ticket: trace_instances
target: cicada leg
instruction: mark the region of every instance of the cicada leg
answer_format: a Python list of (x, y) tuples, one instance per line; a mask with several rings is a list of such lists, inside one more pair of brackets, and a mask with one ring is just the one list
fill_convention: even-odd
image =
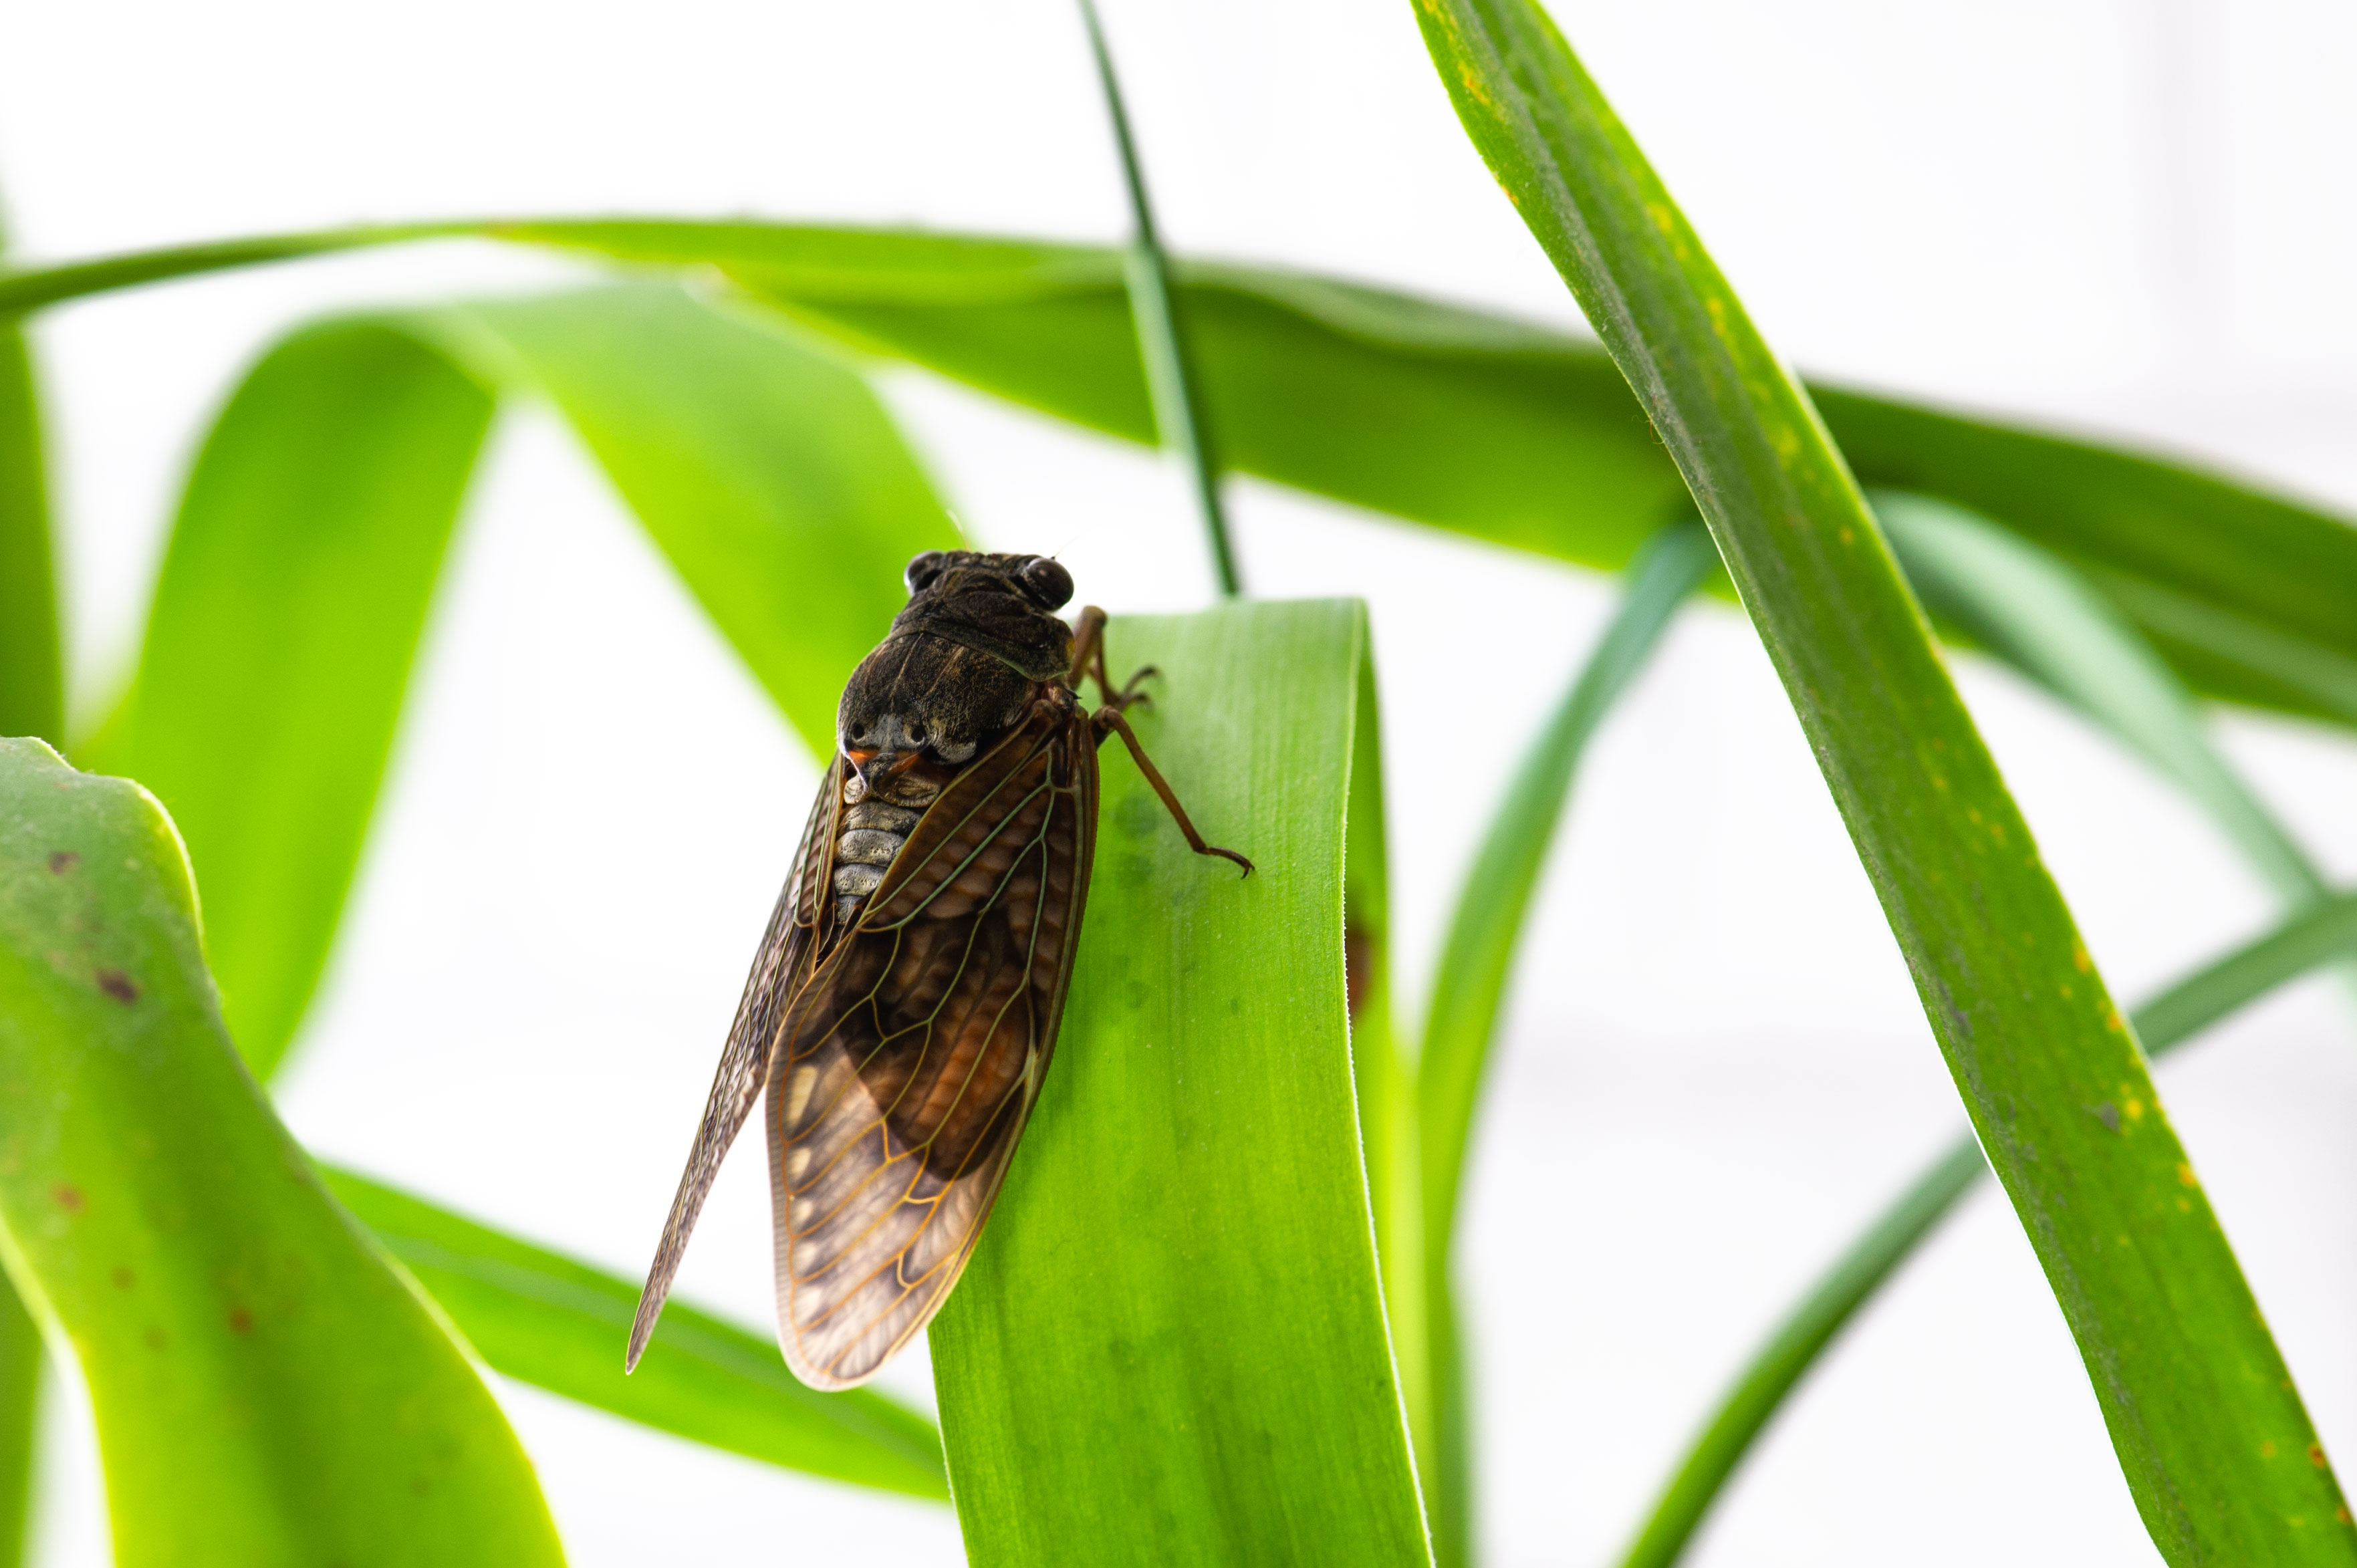
[(1169, 812), (1191, 849), (1199, 854), (1223, 857), (1240, 865), (1247, 876), (1254, 868), (1252, 862), (1237, 852), (1208, 843), (1198, 832), (1167, 780), (1148, 757), (1117, 704), (1110, 703), (1089, 715), (1100, 739), (1107, 733), (1119, 735), (1140, 770)]
[(1103, 706), (1118, 713), (1128, 707), (1150, 703), (1150, 696), (1138, 689), (1144, 682), (1158, 673), (1157, 668), (1148, 665), (1138, 670), (1117, 693), (1111, 686), (1103, 638), (1107, 619), (1103, 609), (1092, 606), (1083, 609), (1075, 635), (1075, 660), (1067, 683), (1077, 690), (1083, 679), (1093, 679), (1099, 687)]

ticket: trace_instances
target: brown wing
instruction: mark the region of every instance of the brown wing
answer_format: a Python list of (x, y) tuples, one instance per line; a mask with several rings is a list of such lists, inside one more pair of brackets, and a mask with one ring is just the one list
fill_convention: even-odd
[(831, 947), (783, 1018), (784, 1047), (770, 1058), (768, 1108), (781, 1347), (797, 1377), (817, 1390), (846, 1389), (866, 1380), (920, 1329), (942, 1304), (971, 1254), (1038, 1093), (1055, 1041), (1092, 856), (1098, 783), (1091, 728), (1069, 690), (1051, 688), (1015, 732), (961, 772), (921, 818), (848, 934)]
[(845, 765), (839, 756), (824, 776), (792, 865), (755, 958), (709, 1096), (707, 1105), (640, 1302), (628, 1349), (627, 1369), (635, 1369), (659, 1317), (696, 1219), (723, 1161), (766, 1082), (779, 1024), (792, 995), (806, 983), (817, 946), (818, 922), (823, 913)]

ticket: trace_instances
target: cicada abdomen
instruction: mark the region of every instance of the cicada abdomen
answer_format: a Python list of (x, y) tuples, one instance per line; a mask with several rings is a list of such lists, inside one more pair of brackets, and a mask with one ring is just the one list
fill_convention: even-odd
[[(1135, 688), (1106, 689), (1100, 610), (1084, 610), (1077, 634), (1053, 615), (1071, 596), (1070, 575), (1046, 557), (934, 552), (909, 564), (910, 602), (848, 683), (838, 715), (838, 747), (753, 969), (632, 1329), (630, 1365), (643, 1353), (698, 1211), (729, 1144), (766, 1090), (780, 1345), (795, 1374), (813, 1389), (844, 1389), (866, 1380), (925, 1326), (955, 1284), (985, 1222), (1051, 1059), (1087, 895), (1098, 805), (1097, 745), (1118, 733), (1197, 851), (1250, 864), (1201, 840), (1121, 716)], [(1096, 679), (1103, 704), (1086, 711), (1076, 689), (1084, 674)]]

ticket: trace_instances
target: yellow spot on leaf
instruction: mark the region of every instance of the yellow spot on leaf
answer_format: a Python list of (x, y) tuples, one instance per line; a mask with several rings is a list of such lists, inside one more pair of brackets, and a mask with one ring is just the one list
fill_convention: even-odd
[(2198, 1186), (2198, 1180), (2190, 1163), (2180, 1162), (2177, 1167), (2179, 1181), (2185, 1187), (2193, 1187)]
[(2123, 1106), (2124, 1113), (2131, 1120), (2140, 1119), (2144, 1115), (2146, 1107), (2140, 1099), (2131, 1096), (2124, 1100)]
[(2264, 1459), (2270, 1459), (2276, 1455), (2277, 1448), (2276, 1443), (2272, 1440), (2264, 1440), (2260, 1446), (2260, 1456)]

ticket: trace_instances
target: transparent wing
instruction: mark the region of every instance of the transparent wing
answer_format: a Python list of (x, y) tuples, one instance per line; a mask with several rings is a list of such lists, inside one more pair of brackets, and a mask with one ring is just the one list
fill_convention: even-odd
[(993, 1205), (1051, 1055), (1083, 908), (1093, 840), (1097, 781), (1091, 728), (1068, 694), (1040, 703), (1014, 734), (960, 774), (920, 822), (849, 933), (827, 952), (783, 1019), (784, 1047), (770, 1059), (768, 1117), (774, 1204), (780, 1340), (792, 1370), (813, 1389), (844, 1389), (866, 1380), (927, 1323), (956, 1283)]
[(790, 872), (759, 948), (708, 1098), (707, 1105), (643, 1291), (630, 1336), (626, 1366), (634, 1369), (653, 1331), (698, 1216), (726, 1155), (762, 1090), (780, 1019), (792, 995), (806, 979), (816, 939), (836, 808), (842, 790), (844, 762), (839, 756), (824, 777)]

